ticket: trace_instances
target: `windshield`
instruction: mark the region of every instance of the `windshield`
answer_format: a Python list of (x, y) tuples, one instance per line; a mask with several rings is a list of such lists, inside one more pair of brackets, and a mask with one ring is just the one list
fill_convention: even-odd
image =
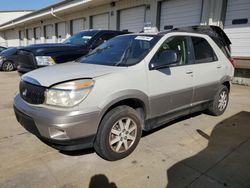
[(92, 64), (96, 64), (112, 66), (130, 66), (135, 64), (142, 60), (154, 46), (159, 40), (162, 36), (154, 35), (126, 35), (122, 36), (119, 36), (112, 39), (101, 45), (86, 56), (85, 56), (79, 61), (82, 63)]
[(83, 46), (87, 45), (90, 40), (97, 32), (98, 31), (85, 31), (87, 32), (82, 32), (72, 36), (73, 37), (71, 37), (67, 39), (62, 43), (67, 44), (83, 45)]
[(18, 49), (14, 47), (10, 47), (12, 48), (9, 48), (1, 52), (2, 55), (10, 55), (14, 54), (17, 50)]

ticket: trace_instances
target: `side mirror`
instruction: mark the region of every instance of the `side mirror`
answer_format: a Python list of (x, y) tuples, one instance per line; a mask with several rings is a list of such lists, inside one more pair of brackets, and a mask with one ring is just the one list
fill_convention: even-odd
[(158, 56), (154, 57), (151, 62), (150, 65), (150, 70), (164, 68), (169, 67), (169, 65), (172, 65), (178, 63), (179, 59), (177, 54), (175, 50), (165, 50), (161, 51), (158, 55), (157, 53)]

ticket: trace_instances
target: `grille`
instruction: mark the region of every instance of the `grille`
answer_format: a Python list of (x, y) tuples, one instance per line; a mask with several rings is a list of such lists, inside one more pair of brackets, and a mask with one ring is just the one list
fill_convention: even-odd
[(24, 81), (20, 81), (20, 83), (19, 88), (21, 97), (27, 102), (31, 104), (43, 104), (45, 99), (45, 92), (46, 88), (41, 86), (37, 86), (26, 82)]
[(37, 68), (36, 61), (32, 52), (25, 51), (23, 50), (19, 50), (18, 53), (18, 58), (19, 66), (22, 68), (36, 69)]

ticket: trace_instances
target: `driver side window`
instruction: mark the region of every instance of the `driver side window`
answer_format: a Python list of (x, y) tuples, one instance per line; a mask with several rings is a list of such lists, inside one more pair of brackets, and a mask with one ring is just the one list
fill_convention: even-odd
[(165, 57), (165, 59), (159, 58), (161, 57), (163, 52), (166, 51), (172, 51), (176, 53), (177, 57), (177, 62), (168, 66), (176, 66), (185, 65), (189, 63), (188, 41), (188, 37), (184, 36), (175, 36), (168, 38), (162, 45), (159, 49), (157, 53), (156, 53), (151, 61), (153, 62), (164, 61), (168, 62), (168, 57)]

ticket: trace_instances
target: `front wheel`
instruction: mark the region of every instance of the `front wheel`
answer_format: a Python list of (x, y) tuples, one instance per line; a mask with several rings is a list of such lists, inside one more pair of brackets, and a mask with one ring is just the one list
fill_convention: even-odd
[(123, 158), (127, 156), (133, 152), (137, 145), (140, 139), (141, 135), (141, 120), (136, 110), (128, 106), (120, 106), (113, 109), (106, 114), (103, 119), (100, 125), (96, 138), (95, 142), (94, 147), (97, 153), (103, 158), (110, 161), (118, 160)]
[(222, 85), (219, 89), (214, 99), (211, 103), (208, 109), (208, 112), (212, 115), (217, 116), (222, 115), (225, 111), (227, 107), (229, 99), (229, 92), (228, 88), (224, 85)]
[(7, 62), (4, 62), (2, 66), (2, 70), (7, 72), (12, 71), (16, 70), (15, 69), (15, 67), (13, 63), (9, 61), (5, 61)]

